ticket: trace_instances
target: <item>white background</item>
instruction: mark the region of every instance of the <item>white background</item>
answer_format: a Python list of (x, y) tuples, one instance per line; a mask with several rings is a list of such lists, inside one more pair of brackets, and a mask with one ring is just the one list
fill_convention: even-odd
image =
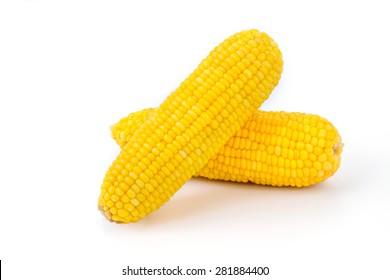
[[(390, 67), (389, 16), (386, 1), (292, 1), (86, 1), (2, 0), (0, 6), (0, 258), (3, 262), (3, 279), (149, 279), (121, 276), (122, 268), (144, 266), (151, 268), (173, 267), (213, 269), (217, 266), (269, 266), (271, 272), (267, 279), (390, 279), (390, 273), (387, 267), (390, 247), (389, 120)], [(261, 109), (315, 113), (327, 118), (339, 129), (345, 144), (341, 166), (337, 174), (325, 182), (306, 189), (280, 188), (192, 179), (162, 208), (136, 224), (123, 225), (111, 224), (97, 211), (97, 200), (103, 175), (120, 150), (110, 137), (109, 126), (130, 112), (159, 105), (216, 45), (235, 32), (252, 27), (267, 32), (279, 44), (284, 56), (285, 66), (280, 84)], [(211, 275), (204, 277), (187, 277), (191, 279), (213, 279)], [(235, 279), (259, 279), (252, 275)]]

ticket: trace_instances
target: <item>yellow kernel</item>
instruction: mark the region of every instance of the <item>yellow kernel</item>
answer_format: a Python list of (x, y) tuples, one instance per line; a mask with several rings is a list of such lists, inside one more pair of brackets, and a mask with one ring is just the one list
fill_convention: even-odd
[(139, 201), (136, 199), (134, 198), (130, 200), (131, 204), (135, 206), (138, 206), (139, 205)]

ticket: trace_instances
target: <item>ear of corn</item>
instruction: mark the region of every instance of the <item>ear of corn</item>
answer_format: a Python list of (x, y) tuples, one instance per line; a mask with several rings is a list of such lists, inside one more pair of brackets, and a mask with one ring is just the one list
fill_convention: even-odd
[(208, 57), (202, 61), (198, 67), (149, 117), (134, 133), (106, 173), (101, 189), (98, 205), (103, 214), (111, 221), (125, 223), (137, 221), (164, 204), (174, 193), (203, 167), (256, 110), (269, 95), (278, 82), (282, 69), (282, 58), (279, 49), (270, 37), (254, 29), (238, 33), (228, 38), (212, 51)]
[[(318, 183), (333, 175), (339, 167), (342, 149), (341, 138), (336, 128), (328, 120), (316, 115), (300, 113), (272, 112), (257, 111), (249, 119), (207, 163), (196, 175), (212, 179), (227, 180), (241, 182), (253, 182), (258, 184), (278, 186), (306, 186)], [(112, 127), (112, 136), (120, 146), (124, 147), (134, 133), (155, 109), (146, 109), (139, 112), (133, 113), (122, 119)]]

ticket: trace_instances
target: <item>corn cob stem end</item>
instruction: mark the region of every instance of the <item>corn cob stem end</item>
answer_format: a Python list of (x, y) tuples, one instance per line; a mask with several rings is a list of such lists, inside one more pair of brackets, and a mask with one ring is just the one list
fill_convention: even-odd
[(342, 152), (344, 147), (344, 143), (340, 142), (337, 143), (337, 144), (333, 146), (333, 150), (335, 155), (340, 155)]
[(106, 211), (104, 210), (104, 206), (100, 206), (102, 205), (98, 206), (98, 209), (106, 219), (110, 222), (112, 222), (120, 224), (121, 222), (116, 221), (112, 219), (112, 215), (111, 215), (110, 211)]

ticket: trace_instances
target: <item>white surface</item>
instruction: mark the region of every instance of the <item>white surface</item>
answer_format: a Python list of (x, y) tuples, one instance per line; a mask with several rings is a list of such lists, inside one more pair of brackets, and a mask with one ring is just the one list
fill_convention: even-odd
[[(312, 1), (94, 1), (4, 1), (0, 1), (0, 177), (0, 254), (4, 279), (125, 279), (120, 271), (127, 266), (202, 268), (213, 269), (217, 266), (269, 266), (271, 273), (266, 279), (389, 279), (388, 260), (390, 230), (389, 145), (389, 111), (388, 107), (390, 51), (388, 10), (385, 1), (328, 1), (318, 5)], [(265, 31), (277, 41), (284, 55), (285, 65), (281, 83), (262, 108), (268, 110), (299, 111), (318, 114), (331, 120), (339, 130), (345, 143), (341, 166), (336, 175), (323, 183), (307, 189), (275, 188), (193, 179), (180, 190), (169, 203), (137, 224), (123, 225), (109, 224), (97, 210), (97, 198), (104, 173), (119, 151), (110, 136), (108, 126), (129, 112), (157, 105), (190, 73), (211, 49), (229, 35), (248, 27)], [(212, 275), (188, 279), (212, 279)], [(257, 279), (255, 275), (236, 279)]]

